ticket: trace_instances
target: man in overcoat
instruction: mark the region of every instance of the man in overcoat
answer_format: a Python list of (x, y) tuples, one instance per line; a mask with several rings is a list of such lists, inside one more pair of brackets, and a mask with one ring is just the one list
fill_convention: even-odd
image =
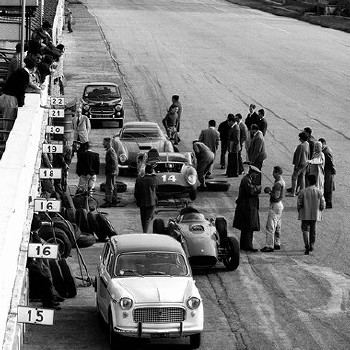
[(316, 176), (314, 175), (308, 175), (307, 179), (310, 186), (300, 191), (297, 202), (298, 218), (301, 222), (301, 229), (303, 234), (303, 238), (305, 246), (305, 255), (308, 255), (310, 251), (314, 251), (314, 246), (316, 235), (316, 225), (317, 221), (321, 221), (322, 217), (322, 212), (325, 207), (325, 201), (322, 192), (315, 186), (317, 181)]
[(326, 208), (328, 209), (332, 208), (332, 194), (335, 189), (334, 176), (336, 172), (333, 161), (333, 155), (331, 149), (326, 145), (326, 141), (323, 137), (318, 140), (322, 143), (322, 152), (324, 153), (325, 157), (325, 161), (324, 172), (325, 170), (324, 179), (324, 196), (326, 203)]
[(228, 137), (228, 164), (226, 173), (227, 177), (238, 177), (239, 165), (239, 151), (241, 150), (240, 139), (240, 129), (235, 116), (231, 114), (229, 118), (229, 123), (231, 126)]
[(257, 184), (260, 180), (261, 171), (254, 166), (250, 166), (249, 173), (243, 177), (240, 184), (238, 197), (236, 201), (236, 206), (233, 224), (233, 226), (241, 231), (240, 244), (240, 248), (247, 251), (256, 252), (259, 250), (253, 247), (253, 231), (260, 231), (259, 206), (259, 195), (261, 192), (261, 185)]
[(198, 178), (199, 183), (200, 181), (200, 186), (198, 187), (198, 191), (205, 190), (205, 177), (214, 161), (214, 154), (204, 143), (197, 141), (199, 140), (194, 140), (193, 143), (193, 148), (196, 159), (197, 166), (196, 167)]
[(254, 166), (261, 170), (263, 163), (263, 162), (267, 157), (266, 150), (265, 152), (265, 147), (264, 138), (262, 133), (259, 129), (259, 127), (255, 124), (253, 124), (250, 131), (251, 139), (250, 145), (248, 151), (248, 158), (250, 163), (249, 164)]

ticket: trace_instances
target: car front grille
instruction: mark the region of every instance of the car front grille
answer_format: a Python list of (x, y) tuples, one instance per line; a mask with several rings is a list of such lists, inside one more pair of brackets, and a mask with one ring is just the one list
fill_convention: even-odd
[(109, 107), (105, 106), (107, 107), (91, 107), (90, 111), (91, 117), (98, 118), (102, 118), (114, 115), (115, 111), (113, 107)]
[(133, 317), (135, 322), (148, 323), (177, 323), (185, 320), (185, 310), (181, 308), (171, 307), (166, 307), (164, 308), (139, 308), (134, 310)]
[(158, 191), (163, 194), (170, 193), (181, 193), (186, 192), (187, 187), (180, 185), (164, 184), (166, 185), (158, 185)]

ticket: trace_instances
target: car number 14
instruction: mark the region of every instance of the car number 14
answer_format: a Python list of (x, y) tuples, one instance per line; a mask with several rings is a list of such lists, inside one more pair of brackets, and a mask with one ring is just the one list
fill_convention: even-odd
[(175, 175), (168, 175), (164, 174), (166, 175), (162, 175), (162, 178), (163, 182), (170, 182), (168, 181), (176, 182), (177, 180)]

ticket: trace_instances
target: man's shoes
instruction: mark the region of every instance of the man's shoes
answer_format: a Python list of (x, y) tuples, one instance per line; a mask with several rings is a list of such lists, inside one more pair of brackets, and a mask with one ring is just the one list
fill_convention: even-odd
[(221, 165), (220, 169), (225, 169), (225, 165)]
[(310, 244), (309, 250), (310, 252), (314, 250), (313, 244)]
[(110, 202), (108, 202), (106, 201), (105, 203), (100, 205), (101, 208), (108, 208), (113, 206), (114, 205)]
[(292, 188), (290, 188), (286, 189), (287, 192), (291, 193), (292, 192)]
[(56, 302), (61, 302), (65, 301), (65, 298), (60, 296), (61, 295), (54, 295), (53, 297), (53, 301)]
[(296, 195), (292, 193), (288, 193), (287, 195), (286, 193), (286, 197), (295, 197)]
[(244, 250), (248, 251), (253, 252), (258, 252), (258, 249), (252, 248), (247, 248)]
[(114, 207), (119, 206), (117, 205), (121, 202), (119, 198), (117, 201), (112, 201), (111, 207), (112, 206)]
[(326, 209), (331, 209), (332, 208), (332, 204), (326, 204)]
[(238, 175), (244, 175), (246, 173), (243, 171)]
[(227, 176), (227, 173), (226, 172), (221, 174), (224, 176)]
[(206, 187), (204, 185), (200, 185), (197, 189), (199, 191), (206, 191)]
[(306, 245), (305, 250), (304, 254), (306, 255), (309, 255), (309, 250), (310, 252), (309, 246), (307, 246)]
[(211, 174), (207, 175), (206, 174), (205, 179), (214, 179), (214, 176)]
[(229, 175), (231, 176), (226, 176), (229, 178), (238, 177), (238, 175)]
[(269, 247), (265, 246), (265, 247), (259, 250), (262, 252), (274, 252), (274, 248)]
[(280, 250), (281, 249), (280, 245), (274, 245), (274, 250)]
[(54, 305), (56, 304), (53, 302), (48, 304), (43, 304), (43, 307), (46, 308), (57, 310), (61, 310), (61, 308), (58, 303), (58, 305)]

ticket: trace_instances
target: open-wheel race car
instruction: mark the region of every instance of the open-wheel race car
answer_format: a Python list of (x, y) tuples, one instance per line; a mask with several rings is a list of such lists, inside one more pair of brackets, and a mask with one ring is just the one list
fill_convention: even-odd
[(156, 218), (153, 223), (153, 233), (165, 234), (173, 237), (181, 243), (192, 267), (200, 269), (208, 269), (214, 267), (220, 260), (229, 271), (237, 269), (239, 265), (240, 257), (240, 252), (239, 243), (236, 237), (227, 235), (227, 223), (225, 217), (217, 217), (208, 219), (196, 209), (192, 207), (188, 207), (182, 209), (175, 219), (170, 219), (166, 227), (164, 220), (160, 218)]

